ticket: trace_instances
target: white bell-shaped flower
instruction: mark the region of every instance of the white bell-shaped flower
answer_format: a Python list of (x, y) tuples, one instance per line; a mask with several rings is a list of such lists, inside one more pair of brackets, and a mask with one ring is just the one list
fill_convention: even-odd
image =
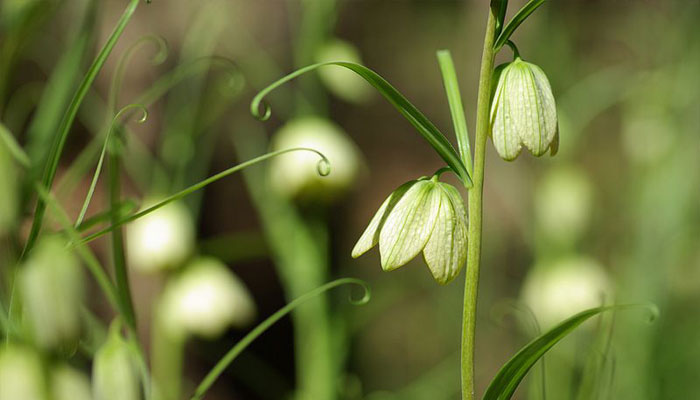
[(596, 261), (590, 258), (581, 256), (572, 256), (557, 261), (535, 266), (529, 273), (523, 286), (522, 293), (522, 300), (529, 306), (540, 323), (546, 329), (586, 309), (601, 306), (606, 300), (610, 300), (612, 292), (610, 279), (604, 268)]
[(190, 335), (196, 335), (208, 338), (214, 338), (220, 335), (230, 326), (243, 326), (252, 321), (256, 312), (255, 306), (251, 296), (243, 282), (232, 273), (229, 268), (218, 260), (211, 258), (200, 258), (191, 262), (180, 275), (173, 278), (167, 285), (162, 297), (159, 311), (165, 328), (169, 334), (178, 337)]
[(556, 105), (549, 82), (545, 74), (538, 66), (524, 61), (518, 57), (512, 62), (498, 68), (496, 73), (500, 73), (494, 93), (491, 109), (491, 132), (494, 145), (501, 158), (508, 161), (514, 160), (520, 154), (523, 144), (534, 156), (541, 156), (549, 149), (554, 155), (558, 148), (558, 129)]
[(94, 400), (141, 400), (141, 386), (135, 357), (127, 342), (121, 335), (119, 322), (114, 322), (111, 327), (106, 341), (97, 351), (94, 358), (92, 375)]
[[(360, 103), (369, 99), (373, 93), (372, 88), (365, 80), (353, 72), (344, 68), (331, 66), (319, 69), (319, 75), (320, 79), (327, 89), (336, 96), (346, 101), (354, 103)], [(315, 54), (315, 61), (319, 63), (327, 62), (340, 61), (350, 62), (358, 64), (363, 64), (359, 50), (351, 43), (340, 39), (334, 38), (321, 45)]]
[[(127, 253), (129, 265), (138, 271), (150, 273), (180, 267), (191, 254), (194, 248), (195, 236), (195, 229), (189, 210), (182, 202), (172, 202), (143, 217), (136, 220), (127, 226)], [(145, 208), (158, 202), (155, 198), (144, 202)]]
[(432, 179), (421, 179), (408, 182), (398, 188), (382, 205), (356, 244), (352, 252), (352, 257), (358, 257), (379, 243), (382, 268), (387, 272), (401, 267), (422, 252), (425, 261), (436, 281), (441, 284), (446, 284), (456, 277), (466, 262), (467, 254), (467, 215), (462, 198), (457, 189), (450, 185), (439, 181), (435, 175)]
[(66, 247), (66, 243), (60, 236), (45, 236), (37, 245), (25, 262), (19, 273), (19, 283), (25, 320), (33, 338), (38, 346), (45, 349), (56, 349), (63, 345), (72, 346), (77, 343), (81, 329), (81, 310), (84, 300), (84, 275), (77, 258)]
[(41, 359), (37, 353), (27, 348), (14, 345), (4, 345), (0, 346), (0, 400), (46, 400), (43, 389), (44, 382)]

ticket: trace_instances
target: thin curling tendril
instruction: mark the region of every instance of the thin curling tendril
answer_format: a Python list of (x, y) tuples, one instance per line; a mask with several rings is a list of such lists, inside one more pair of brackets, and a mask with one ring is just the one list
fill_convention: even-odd
[(193, 75), (203, 70), (205, 71), (211, 67), (222, 67), (231, 77), (231, 82), (240, 82), (235, 84), (231, 84), (232, 87), (241, 88), (244, 86), (244, 79), (242, 74), (234, 62), (226, 57), (216, 56), (208, 56), (195, 59), (188, 63), (179, 65), (171, 71), (159, 79), (147, 90), (138, 97), (135, 102), (141, 104), (150, 105), (166, 93), (172, 88), (188, 77)]
[(108, 101), (108, 107), (109, 113), (117, 107), (118, 98), (120, 93), (126, 68), (134, 54), (145, 45), (150, 44), (155, 45), (157, 50), (151, 60), (152, 65), (156, 66), (161, 64), (167, 59), (168, 53), (168, 48), (165, 39), (159, 36), (150, 34), (141, 37), (134, 42), (124, 51), (117, 64), (110, 87)]
[(242, 352), (255, 340), (278, 321), (302, 304), (334, 288), (344, 285), (355, 285), (360, 287), (364, 292), (362, 297), (358, 300), (354, 300), (350, 297), (350, 303), (356, 305), (366, 304), (370, 300), (371, 294), (370, 289), (366, 282), (355, 278), (342, 278), (330, 282), (310, 291), (293, 300), (259, 324), (229, 350), (211, 370), (202, 381), (196, 389), (191, 398), (193, 400), (201, 400), (208, 390), (225, 370), (235, 359)]
[(98, 162), (87, 194), (78, 217), (75, 222), (74, 226), (76, 229), (81, 225), (83, 221), (92, 198), (101, 172), (106, 152), (110, 142), (112, 134), (117, 124), (119, 124), (123, 116), (129, 117), (131, 112), (137, 110), (141, 111), (141, 117), (135, 121), (139, 123), (145, 123), (148, 117), (148, 112), (144, 105), (136, 104), (129, 104), (117, 112), (113, 119), (104, 141)]
[(268, 153), (238, 164), (205, 179), (168, 197), (161, 201), (135, 214), (130, 215), (103, 229), (97, 232), (87, 236), (80, 242), (83, 244), (89, 242), (106, 234), (123, 225), (145, 216), (170, 203), (178, 200), (219, 180), (243, 169), (269, 159), (289, 152), (298, 151), (310, 151), (315, 153), (321, 157), (321, 161), (325, 162), (328, 166), (328, 171), (330, 171), (330, 163), (327, 157), (322, 153), (316, 149), (301, 147), (296, 147)]

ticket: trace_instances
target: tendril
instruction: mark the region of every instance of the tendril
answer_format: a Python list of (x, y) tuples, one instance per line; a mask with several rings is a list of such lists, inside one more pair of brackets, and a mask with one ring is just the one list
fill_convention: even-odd
[(196, 59), (188, 63), (179, 65), (171, 71), (156, 81), (149, 89), (144, 92), (136, 99), (135, 103), (143, 104), (147, 106), (153, 103), (175, 86), (188, 77), (193, 75), (203, 70), (205, 71), (211, 67), (219, 67), (224, 69), (230, 76), (230, 86), (240, 90), (244, 85), (244, 80), (243, 75), (235, 63), (231, 60), (227, 58), (219, 56), (209, 56)]
[(168, 49), (166, 41), (159, 36), (150, 34), (141, 37), (134, 42), (124, 51), (117, 64), (110, 87), (108, 101), (108, 112), (112, 112), (117, 106), (118, 99), (127, 65), (128, 65), (133, 55), (141, 48), (145, 45), (151, 44), (156, 46), (157, 51), (153, 56), (151, 60), (152, 65), (156, 66), (161, 64), (167, 59), (168, 53)]
[(139, 123), (145, 123), (148, 117), (148, 112), (144, 105), (137, 104), (129, 104), (118, 111), (112, 119), (112, 122), (105, 138), (97, 165), (90, 186), (79, 215), (74, 224), (76, 229), (81, 225), (83, 221), (96, 187), (102, 167), (107, 149), (112, 138), (112, 134), (115, 129), (121, 122), (123, 117), (129, 118), (135, 110), (141, 111), (141, 117), (135, 121)]
[(315, 153), (320, 156), (322, 161), (330, 165), (328, 158), (321, 152), (312, 148), (296, 147), (268, 153), (233, 166), (223, 171), (209, 177), (191, 186), (173, 194), (161, 201), (135, 214), (130, 215), (95, 233), (87, 236), (82, 240), (81, 244), (87, 243), (104, 235), (114, 230), (123, 225), (145, 216), (170, 203), (178, 200), (219, 180), (243, 169), (269, 159), (289, 152), (298, 151), (310, 151)]
[(369, 301), (371, 296), (369, 287), (366, 282), (355, 278), (341, 278), (325, 284), (293, 300), (266, 319), (252, 330), (229, 350), (211, 370), (202, 381), (196, 389), (191, 399), (196, 400), (202, 399), (208, 390), (223, 372), (235, 359), (242, 352), (255, 340), (278, 321), (302, 304), (334, 288), (344, 285), (355, 285), (360, 287), (364, 292), (362, 298), (358, 300), (349, 299), (351, 303), (357, 305), (365, 304)]

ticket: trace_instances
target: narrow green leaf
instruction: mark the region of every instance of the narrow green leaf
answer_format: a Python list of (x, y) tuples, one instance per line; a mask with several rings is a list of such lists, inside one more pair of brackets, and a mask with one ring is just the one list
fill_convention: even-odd
[(318, 166), (318, 171), (321, 175), (328, 170), (329, 161), (322, 153), (314, 149), (297, 147), (268, 153), (236, 165), (230, 168), (211, 176), (172, 195), (142, 211), (119, 220), (108, 227), (86, 237), (81, 240), (79, 244), (84, 244), (100, 237), (114, 230), (123, 225), (145, 216), (170, 203), (180, 199), (194, 192), (203, 188), (212, 183), (241, 170), (248, 167), (279, 155), (294, 151), (311, 151), (319, 155), (320, 159)]
[(500, 34), (503, 29), (503, 27), (505, 20), (506, 11), (507, 11), (508, 0), (492, 0), (491, 7), (495, 7), (497, 11), (497, 16), (495, 32), (496, 38)]
[(544, 0), (530, 0), (509, 22), (503, 29), (498, 36), (493, 48), (497, 51), (501, 49), (516, 29), (540, 6), (546, 1)]
[(469, 175), (472, 175), (472, 170), (473, 166), (466, 119), (457, 77), (451, 55), (449, 50), (441, 50), (437, 52), (437, 56), (442, 75), (457, 139), (461, 158), (467, 169)]
[(7, 127), (0, 122), (0, 141), (2, 141), (10, 153), (16, 161), (24, 167), (28, 169), (31, 165), (31, 162), (28, 156), (17, 142), (15, 138), (11, 132), (6, 128)]
[[(258, 93), (251, 103), (251, 112), (257, 119), (266, 120), (272, 115), (269, 105), (263, 100), (266, 95), (283, 84), (299, 76), (324, 66), (334, 65), (346, 68), (356, 73), (379, 91), (415, 128), (462, 180), (467, 188), (472, 186), (471, 177), (455, 149), (447, 139), (430, 120), (411, 103), (393, 86), (382, 77), (370, 69), (358, 64), (347, 62), (325, 62), (311, 65), (300, 69), (289, 74), (273, 83)], [(263, 106), (262, 113), (260, 108), (261, 104)]]
[(278, 321), (302, 304), (327, 291), (342, 285), (358, 285), (364, 290), (364, 294), (362, 298), (358, 300), (349, 300), (354, 304), (359, 305), (366, 304), (370, 298), (370, 292), (369, 288), (365, 282), (361, 280), (353, 278), (341, 278), (325, 284), (298, 297), (263, 321), (231, 348), (204, 378), (195, 391), (191, 399), (196, 400), (202, 399), (208, 390), (225, 370), (235, 359), (238, 355), (242, 352), (258, 337)]
[[(105, 62), (139, 4), (140, 0), (131, 0), (118, 22), (115, 28), (95, 59), (73, 97), (63, 117), (48, 159), (41, 185), (47, 190), (51, 188), (68, 134), (82, 102), (89, 89)], [(23, 255), (32, 248), (41, 228), (46, 207), (46, 203), (39, 197), (37, 203), (30, 233), (23, 251)]]
[(616, 305), (594, 308), (583, 311), (571, 317), (535, 339), (523, 348), (502, 367), (490, 384), (483, 396), (483, 400), (507, 400), (511, 398), (520, 383), (527, 373), (541, 357), (557, 343), (585, 321), (594, 316), (605, 311), (638, 308), (646, 308), (650, 310), (652, 319), (658, 315), (658, 309), (652, 305), (629, 304), (631, 305)]

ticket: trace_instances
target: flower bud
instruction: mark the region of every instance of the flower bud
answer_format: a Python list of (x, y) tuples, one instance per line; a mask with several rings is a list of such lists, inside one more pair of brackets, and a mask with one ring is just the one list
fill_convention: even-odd
[(201, 258), (191, 262), (180, 275), (173, 278), (167, 285), (162, 297), (159, 310), (165, 328), (169, 334), (179, 336), (194, 334), (208, 338), (213, 338), (222, 334), (228, 326), (242, 326), (252, 321), (255, 315), (255, 306), (249, 292), (241, 281), (221, 262), (212, 258)]
[(25, 320), (37, 345), (45, 349), (55, 349), (63, 345), (76, 345), (81, 329), (81, 321), (80, 312), (84, 299), (84, 278), (82, 269), (74, 254), (67, 250), (65, 241), (60, 236), (45, 236), (36, 246), (20, 271), (19, 282)]
[(601, 306), (611, 293), (611, 285), (607, 274), (603, 267), (596, 261), (587, 257), (575, 256), (543, 265), (536, 266), (529, 273), (523, 286), (522, 297), (525, 303), (529, 306), (545, 330), (577, 313), (586, 309)]
[(340, 127), (325, 119), (314, 117), (303, 117), (291, 121), (284, 125), (275, 135), (272, 140), (272, 151), (301, 147), (318, 150), (330, 160), (330, 173), (326, 176), (321, 176), (317, 168), (319, 156), (313, 152), (303, 151), (292, 152), (276, 157), (271, 161), (270, 170), (271, 185), (280, 193), (290, 198), (329, 201), (345, 193), (354, 183), (360, 172), (360, 160), (359, 151), (356, 146), (346, 135)]
[(41, 361), (39, 355), (30, 349), (13, 345), (6, 346), (3, 344), (0, 348), (0, 400), (46, 400), (46, 395), (44, 390), (45, 384), (42, 369)]
[(392, 193), (388, 199), (384, 202), (355, 246), (352, 252), (354, 258), (359, 257), (378, 243), (382, 268), (387, 272), (403, 266), (422, 251), (424, 259), (434, 278), (439, 284), (446, 284), (456, 277), (465, 263), (467, 256), (467, 217), (463, 201), (457, 189), (448, 184), (439, 182), (436, 175), (431, 179), (421, 179), (405, 183)]
[(141, 400), (141, 391), (137, 366), (131, 349), (120, 333), (120, 324), (115, 321), (110, 328), (107, 340), (98, 350), (95, 355), (92, 374), (93, 382), (93, 394), (94, 400)]
[[(136, 220), (127, 226), (127, 253), (129, 262), (132, 267), (142, 272), (155, 272), (178, 267), (189, 257), (193, 250), (195, 239), (195, 232), (191, 216), (185, 205), (180, 202), (172, 202), (143, 217)], [(157, 203), (156, 198), (145, 202), (146, 206)]]
[(66, 365), (62, 365), (55, 368), (51, 371), (51, 386), (52, 400), (92, 400), (91, 388), (89, 378), (79, 371)]
[(500, 72), (492, 101), (491, 114), (491, 132), (494, 145), (501, 158), (508, 161), (514, 160), (520, 153), (523, 145), (528, 148), (533, 155), (541, 156), (549, 149), (553, 156), (558, 149), (558, 129), (556, 105), (550, 85), (544, 72), (537, 66), (517, 58), (513, 62), (498, 68)]
[[(320, 68), (318, 73), (321, 81), (332, 94), (346, 101), (353, 103), (360, 103), (369, 99), (372, 93), (372, 89), (366, 81), (353, 72), (345, 68), (335, 67)], [(352, 44), (343, 40), (337, 39), (332, 39), (327, 42), (318, 49), (315, 58), (316, 62), (320, 63), (338, 61), (342, 61), (360, 64), (362, 63), (361, 57), (357, 48)]]

